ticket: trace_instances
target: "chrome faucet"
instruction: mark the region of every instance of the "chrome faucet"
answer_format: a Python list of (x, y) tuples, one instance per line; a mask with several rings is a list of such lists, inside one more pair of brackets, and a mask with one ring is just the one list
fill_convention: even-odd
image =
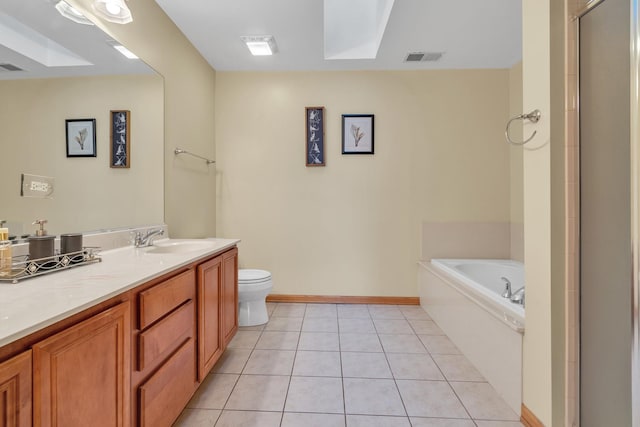
[(147, 230), (146, 234), (140, 231), (135, 232), (133, 242), (135, 247), (137, 248), (150, 246), (156, 237), (164, 234), (164, 228), (156, 228), (158, 229)]
[(513, 294), (510, 299), (510, 301), (516, 304), (522, 305), (524, 308), (525, 304), (525, 287), (523, 286), (513, 293)]
[(505, 283), (505, 288), (502, 294), (502, 297), (507, 298), (511, 298), (512, 294), (512, 286), (510, 280), (505, 277), (501, 277), (501, 281), (502, 279)]

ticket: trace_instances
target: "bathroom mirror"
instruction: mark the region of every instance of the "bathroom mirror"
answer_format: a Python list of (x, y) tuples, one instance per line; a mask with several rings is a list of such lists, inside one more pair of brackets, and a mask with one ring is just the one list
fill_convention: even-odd
[[(12, 236), (33, 233), (32, 222), (37, 219), (47, 219), (49, 234), (77, 232), (163, 222), (164, 201), (163, 197), (164, 79), (139, 59), (127, 59), (112, 47), (117, 43), (95, 26), (76, 23), (57, 12), (55, 0), (1, 0), (0, 7), (0, 148), (0, 220), (6, 220)], [(111, 168), (111, 110), (129, 110), (129, 146), (130, 166), (126, 168)], [(74, 135), (67, 137), (66, 120), (95, 119), (96, 156), (67, 156), (67, 144), (79, 144)], [(51, 197), (21, 197), (22, 173), (54, 178)]]

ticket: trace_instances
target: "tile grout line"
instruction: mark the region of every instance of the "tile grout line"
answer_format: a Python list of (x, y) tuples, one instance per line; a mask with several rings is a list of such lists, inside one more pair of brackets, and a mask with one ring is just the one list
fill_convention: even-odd
[(306, 313), (306, 305), (305, 303), (303, 313), (303, 319), (300, 327), (300, 331), (298, 333), (298, 339), (295, 350), (294, 357), (289, 376), (289, 379), (286, 392), (281, 414), (280, 421), (280, 427), (281, 427), (283, 422), (284, 418), (285, 411), (291, 385), (292, 378), (296, 360), (297, 360), (298, 350), (299, 345), (302, 332), (302, 328), (304, 323), (304, 316)]
[[(472, 421), (473, 424), (477, 426), (477, 424), (471, 415), (469, 411), (460, 397), (451, 384), (449, 380), (437, 362), (432, 356), (428, 349), (420, 339), (413, 325), (410, 321), (409, 323), (412, 329), (420, 341), (427, 351), (427, 352), (440, 372), (447, 384), (456, 397), (467, 414), (469, 418), (468, 419)], [(438, 325), (434, 321), (434, 324)]]
[(229, 394), (226, 399), (222, 409), (219, 415), (214, 424), (215, 427), (220, 420), (224, 411), (227, 410), (226, 407), (229, 401), (229, 400), (242, 376), (245, 368), (249, 361), (257, 343), (260, 339), (266, 328), (262, 328), (256, 342), (251, 350), (247, 359), (244, 363), (242, 368)]
[[(405, 416), (410, 425), (412, 424), (403, 398), (401, 393), (396, 379), (392, 369), (386, 352), (380, 338), (380, 334), (376, 325), (372, 315), (372, 319), (374, 326), (375, 331), (376, 329), (376, 335), (381, 345), (383, 352), (383, 354), (390, 372), (397, 392), (404, 410)], [(404, 313), (403, 316), (404, 319)]]
[[(406, 415), (406, 417), (410, 425), (413, 425), (410, 418), (401, 392), (399, 388), (395, 373), (394, 373), (388, 358), (387, 351), (386, 352), (383, 345), (383, 353), (388, 365), (395, 385)], [(406, 316), (401, 312), (406, 321)], [(381, 341), (378, 333), (377, 333), (379, 341)], [(375, 328), (375, 321), (374, 326)], [(382, 341), (381, 344), (382, 346)]]
[(344, 375), (342, 359), (342, 345), (340, 335), (340, 325), (339, 318), (338, 307), (336, 307), (336, 318), (337, 326), (338, 344), (338, 348), (340, 364), (341, 383), (342, 387), (343, 403), (344, 423), (345, 427), (347, 426), (347, 422), (346, 399), (346, 393), (344, 383)]

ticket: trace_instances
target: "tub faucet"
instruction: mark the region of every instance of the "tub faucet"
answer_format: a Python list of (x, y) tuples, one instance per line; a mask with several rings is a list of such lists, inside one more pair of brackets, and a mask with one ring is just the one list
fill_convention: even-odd
[(513, 293), (512, 297), (511, 295), (510, 301), (516, 304), (522, 305), (524, 308), (525, 302), (525, 290), (524, 286), (523, 286)]
[(159, 236), (164, 234), (164, 228), (158, 228), (156, 229), (148, 230), (145, 235), (140, 231), (135, 232), (134, 237), (134, 246), (137, 248), (150, 246), (155, 237)]
[(505, 283), (505, 288), (502, 294), (502, 297), (507, 298), (511, 298), (512, 296), (512, 291), (511, 282), (505, 277), (501, 277), (501, 281), (502, 279)]

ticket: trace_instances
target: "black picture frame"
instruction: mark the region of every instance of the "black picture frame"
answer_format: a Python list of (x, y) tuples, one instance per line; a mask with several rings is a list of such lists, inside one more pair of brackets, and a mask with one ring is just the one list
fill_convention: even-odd
[(65, 121), (66, 127), (66, 157), (97, 157), (96, 144), (96, 119), (68, 119)]
[(342, 114), (342, 154), (374, 154), (374, 114)]
[(305, 129), (306, 151), (306, 166), (310, 167), (321, 166), (325, 166), (325, 133), (324, 106), (318, 107), (305, 107)]
[(131, 156), (131, 147), (130, 143), (131, 131), (131, 115), (130, 110), (110, 110), (110, 168), (130, 168)]

